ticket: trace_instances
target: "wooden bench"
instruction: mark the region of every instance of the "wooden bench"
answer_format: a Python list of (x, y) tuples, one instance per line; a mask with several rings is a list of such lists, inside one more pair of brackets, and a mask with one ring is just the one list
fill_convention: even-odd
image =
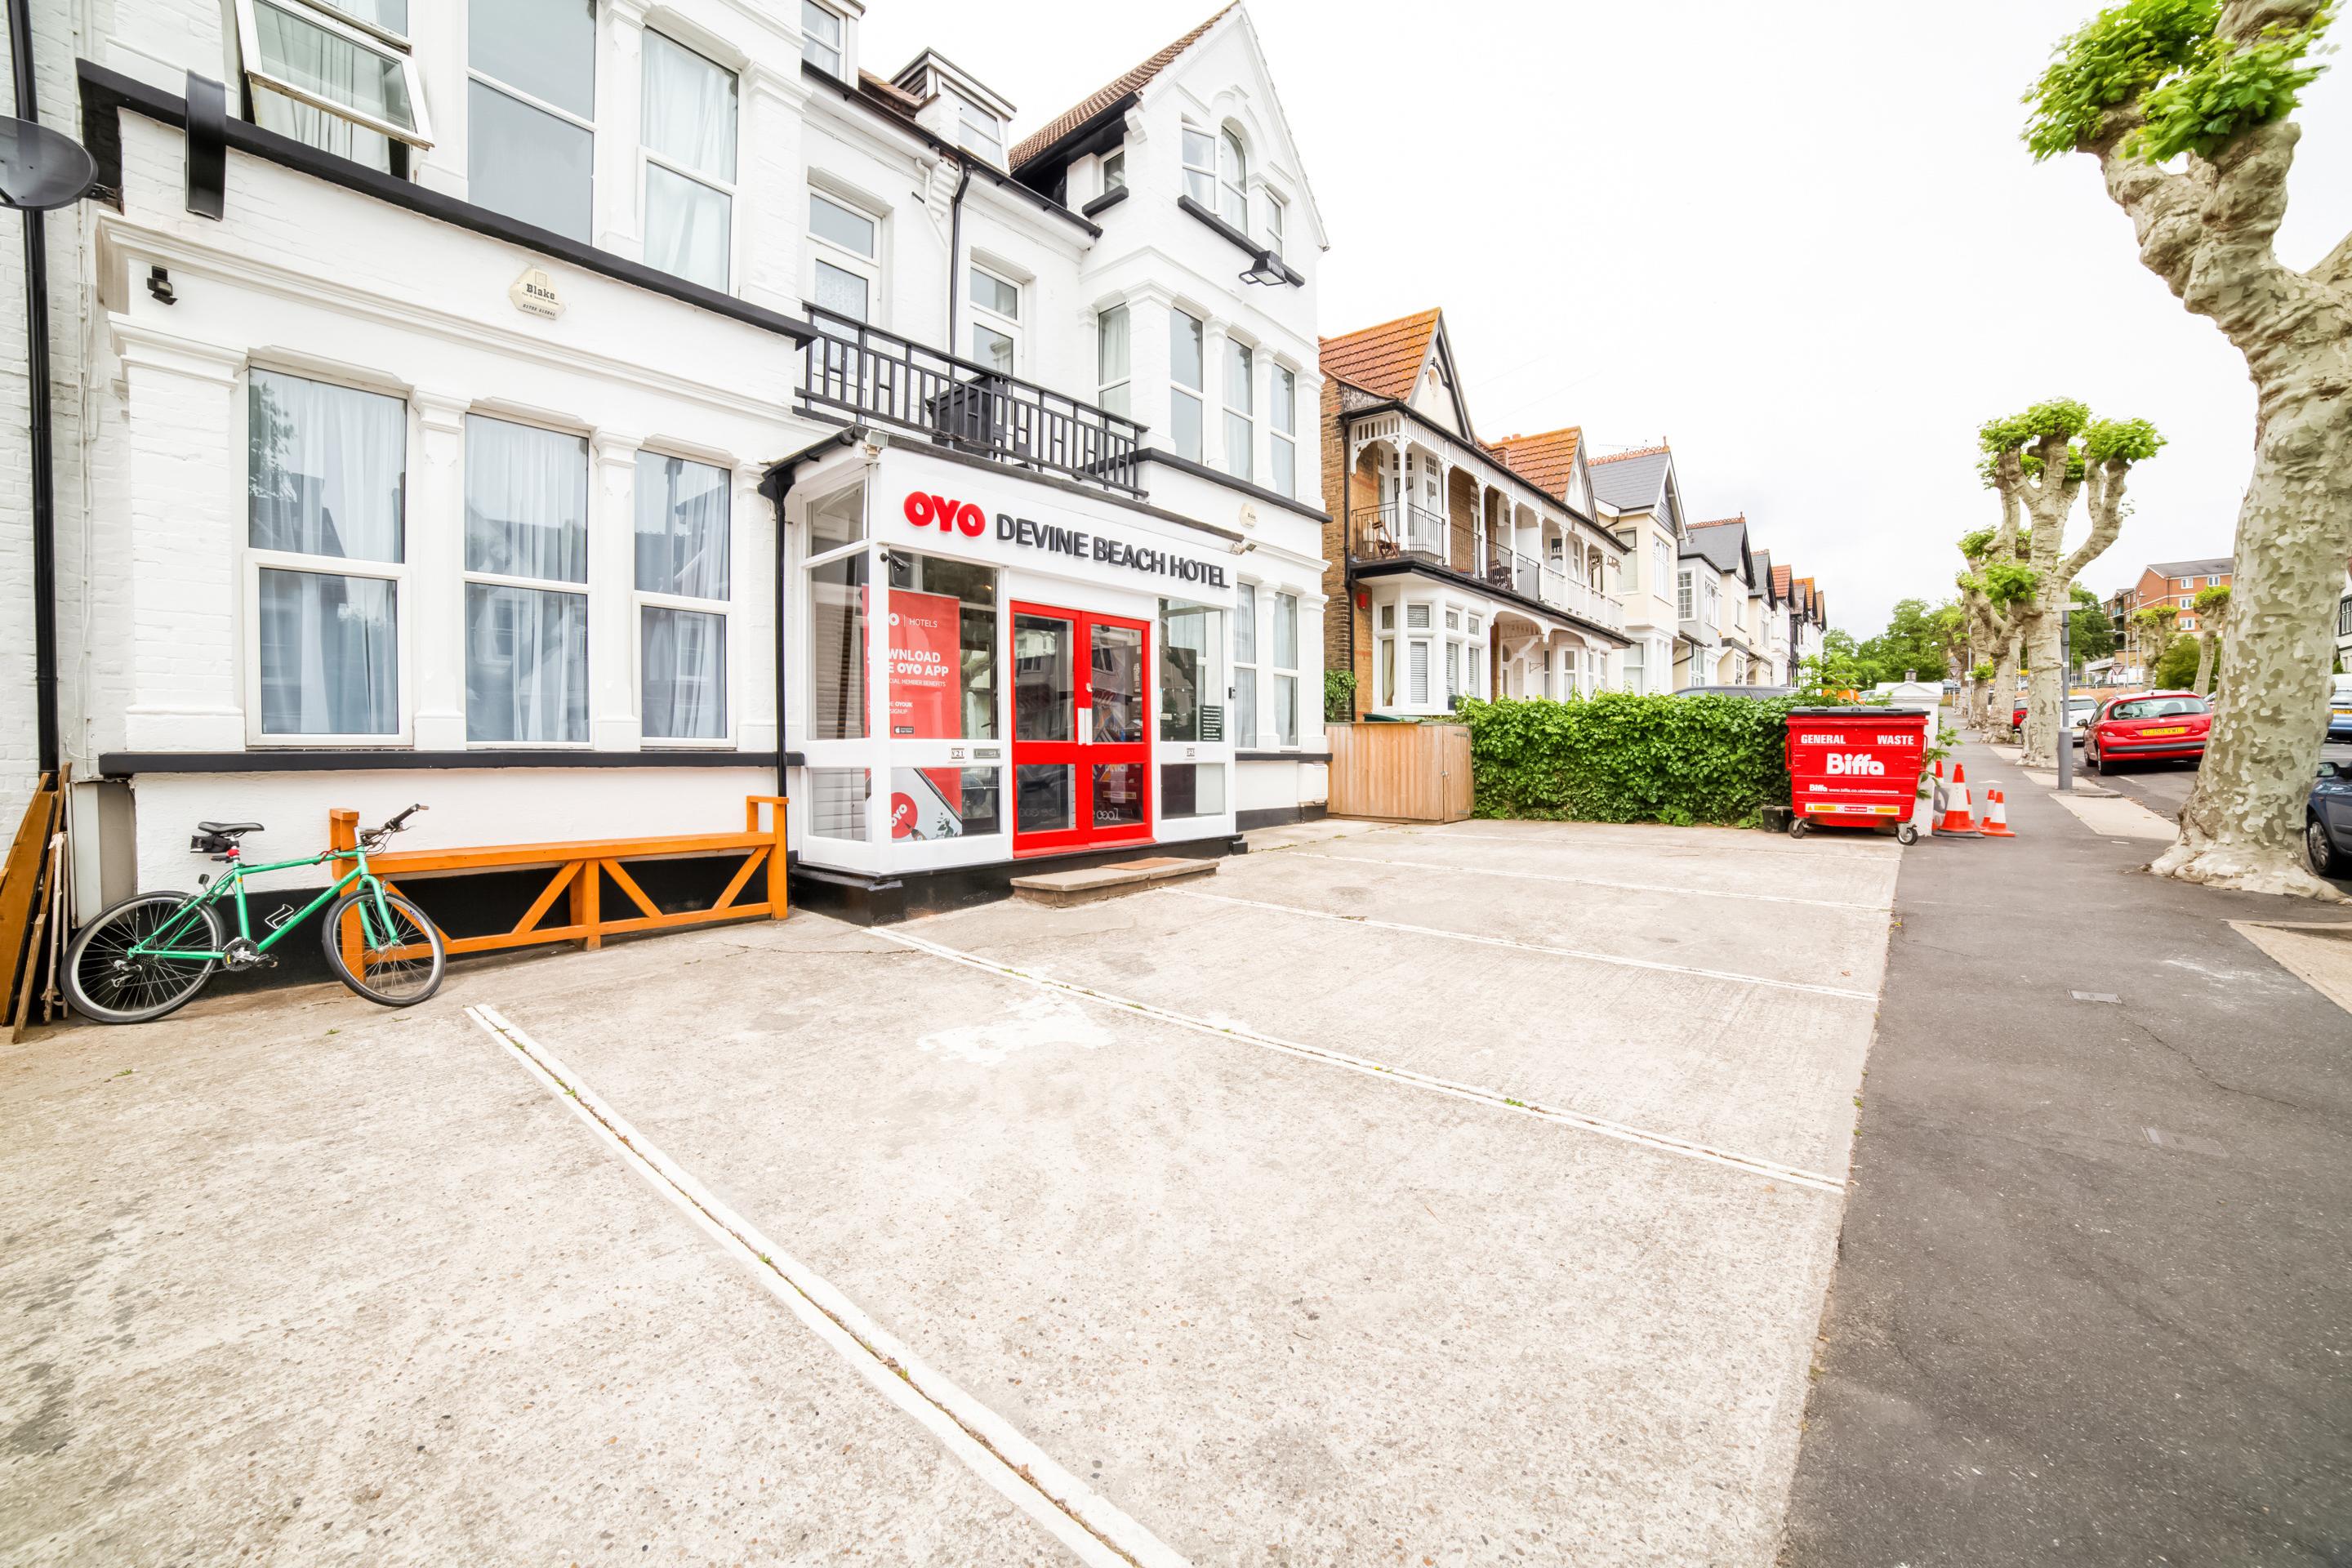
[[(373, 853), (368, 858), (372, 872), (397, 889), (395, 879), (440, 873), (551, 868), (551, 879), (511, 931), (484, 935), (444, 938), (450, 955), (573, 940), (591, 950), (600, 947), (604, 937), (761, 917), (786, 917), (786, 797), (751, 795), (746, 797), (744, 830), (630, 838)], [(647, 898), (623, 861), (743, 853), (744, 860), (711, 907), (665, 912)], [(354, 863), (343, 853), (357, 847), (358, 814), (349, 809), (331, 810), (331, 845), (339, 854), (334, 875), (342, 876)], [(625, 900), (607, 915), (603, 885), (608, 879)], [(562, 925), (541, 925), (561, 897), (568, 900)], [(764, 871), (755, 900), (740, 897)]]

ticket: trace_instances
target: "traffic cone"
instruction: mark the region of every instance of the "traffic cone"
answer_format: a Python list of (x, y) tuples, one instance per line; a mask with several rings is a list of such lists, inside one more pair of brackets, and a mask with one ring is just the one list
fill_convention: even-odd
[(1996, 788), (1989, 790), (1989, 803), (1988, 811), (1980, 830), (1982, 836), (2014, 838), (2017, 835), (2006, 824), (2004, 792)]
[(1979, 831), (1973, 818), (1972, 800), (1966, 784), (1964, 764), (1956, 763), (1951, 779), (1951, 787), (1957, 795), (1957, 804), (1948, 804), (1941, 817), (1935, 826), (1936, 833), (1960, 836), (1979, 836)]

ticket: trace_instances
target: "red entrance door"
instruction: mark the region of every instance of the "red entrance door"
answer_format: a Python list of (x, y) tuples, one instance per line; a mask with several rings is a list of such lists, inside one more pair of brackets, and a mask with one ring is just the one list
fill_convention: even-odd
[(1013, 655), (1012, 757), (1014, 803), (1013, 852), (1022, 856), (1150, 841), (1151, 835), (1150, 720), (1147, 675), (1150, 627), (1147, 623), (1015, 602), (1012, 606)]

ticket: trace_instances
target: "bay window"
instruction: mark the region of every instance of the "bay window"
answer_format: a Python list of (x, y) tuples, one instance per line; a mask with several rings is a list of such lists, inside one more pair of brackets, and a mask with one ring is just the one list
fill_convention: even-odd
[(466, 419), (465, 628), (467, 738), (476, 742), (585, 745), (588, 742), (588, 442), (580, 437), (470, 414)]
[(657, 32), (644, 34), (643, 146), (645, 198), (645, 259), (647, 265), (721, 291), (730, 287), (732, 201), (737, 168), (738, 83), (733, 73)]
[(1271, 658), (1276, 745), (1295, 748), (1298, 743), (1298, 600), (1295, 595), (1277, 594), (1273, 604)]
[(1269, 405), (1270, 456), (1269, 488), (1288, 498), (1296, 494), (1296, 425), (1297, 374), (1287, 367), (1276, 363), (1271, 371)]
[(1180, 310), (1171, 311), (1171, 439), (1176, 456), (1197, 462), (1202, 458), (1204, 391), (1203, 324), (1196, 318)]
[(574, 239), (587, 242), (592, 227), (596, 34), (594, 7), (582, 0), (500, 0), (469, 5), (467, 124), (468, 199), (475, 204)]
[(1257, 701), (1257, 589), (1255, 584), (1244, 582), (1237, 584), (1234, 641), (1234, 742), (1246, 749), (1259, 743)]
[(1223, 429), (1225, 468), (1230, 474), (1245, 481), (1254, 479), (1254, 352), (1248, 344), (1228, 337), (1223, 384), (1224, 425)]
[(1124, 416), (1131, 412), (1131, 370), (1130, 320), (1128, 306), (1120, 305), (1105, 310), (1097, 317), (1097, 403), (1105, 411)]
[(248, 376), (248, 589), (254, 607), (249, 631), (250, 731), (257, 739), (395, 737), (403, 734), (399, 609), (404, 573), (405, 404), (401, 399), (256, 368)]
[(718, 742), (730, 738), (727, 649), (731, 512), (729, 473), (715, 466), (640, 451), (635, 472), (635, 585), (638, 595), (640, 731), (645, 740)]

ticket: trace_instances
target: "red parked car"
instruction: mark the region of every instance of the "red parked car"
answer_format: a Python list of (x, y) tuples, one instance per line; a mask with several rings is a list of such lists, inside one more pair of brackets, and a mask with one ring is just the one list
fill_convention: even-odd
[(2092, 721), (2084, 746), (2084, 768), (2092, 772), (2112, 769), (2120, 764), (2144, 761), (2201, 760), (2210, 731), (2211, 711), (2208, 700), (2188, 691), (2164, 690), (2128, 694), (2109, 700)]

